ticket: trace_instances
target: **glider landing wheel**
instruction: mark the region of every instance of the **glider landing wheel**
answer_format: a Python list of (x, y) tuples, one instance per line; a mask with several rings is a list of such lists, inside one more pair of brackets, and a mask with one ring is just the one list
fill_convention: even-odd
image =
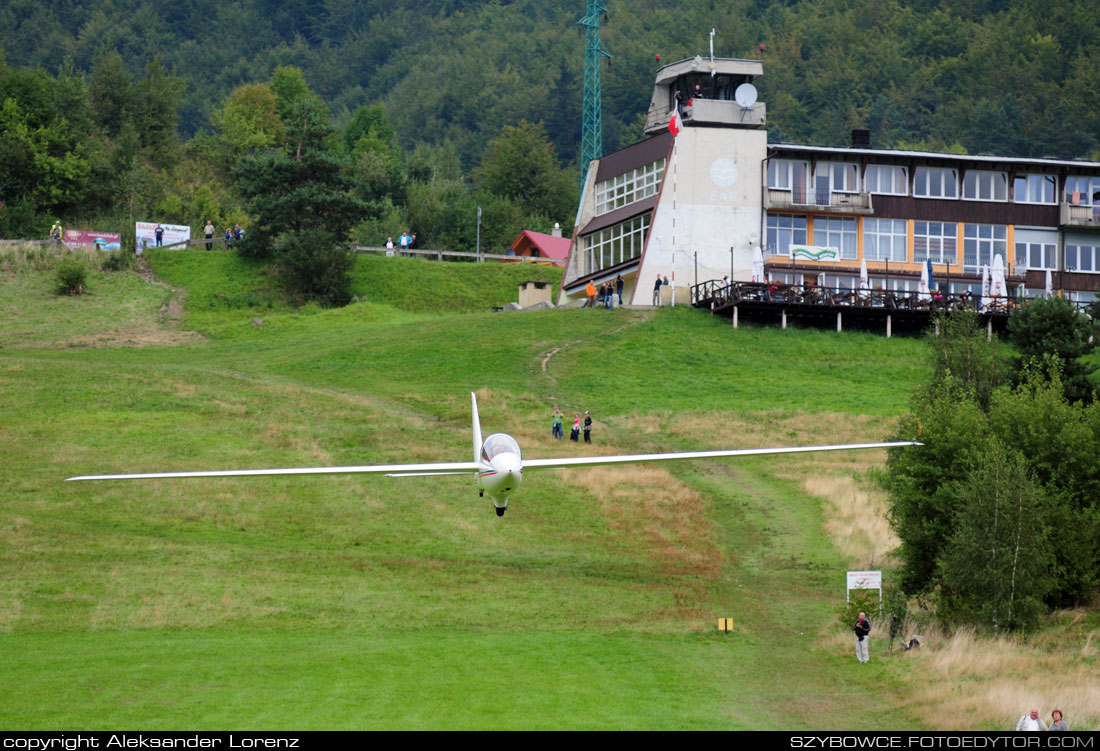
[(502, 517), (507, 509), (504, 507), (496, 507), (496, 513), (498, 517)]

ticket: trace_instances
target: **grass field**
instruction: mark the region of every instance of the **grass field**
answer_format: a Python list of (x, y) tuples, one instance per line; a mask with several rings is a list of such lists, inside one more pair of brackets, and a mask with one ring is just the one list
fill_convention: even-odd
[[(159, 285), (130, 275), (93, 274), (88, 283), (95, 300), (49, 296), (46, 271), (9, 274), (0, 285), (0, 462), (4, 468), (0, 520), (0, 640), (6, 657), (0, 724), (5, 729), (153, 728), (913, 728), (925, 726), (935, 704), (915, 697), (912, 663), (888, 654), (879, 639), (871, 665), (857, 666), (835, 621), (847, 566), (868, 564), (875, 545), (838, 543), (836, 496), (885, 458), (876, 452), (533, 474), (499, 520), (466, 478), (311, 477), (132, 483), (62, 483), (66, 476), (95, 472), (466, 460), (470, 452), (469, 391), (478, 392), (483, 427), (515, 434), (527, 457), (582, 454), (586, 447), (550, 439), (551, 406), (593, 411), (595, 453), (882, 439), (924, 371), (924, 343), (912, 339), (730, 326), (697, 311), (558, 310), (504, 314), (477, 311), (514, 299), (514, 285), (535, 270), (380, 258), (361, 259), (355, 275), (359, 302), (337, 311), (290, 308), (250, 267), (224, 254), (151, 254)], [(717, 634), (717, 617), (734, 617), (735, 633)], [(815, 490), (812, 480), (830, 477), (841, 490)], [(183, 324), (166, 312), (186, 298)], [(139, 339), (124, 334), (144, 327), (159, 334)]]

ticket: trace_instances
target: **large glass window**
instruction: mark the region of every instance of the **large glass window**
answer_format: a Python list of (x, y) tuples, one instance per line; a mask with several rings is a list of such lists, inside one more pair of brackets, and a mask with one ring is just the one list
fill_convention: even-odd
[(1071, 245), (1066, 244), (1066, 270), (1082, 272), (1100, 272), (1100, 246)]
[(868, 165), (866, 170), (865, 183), (867, 192), (876, 194), (899, 195), (908, 195), (908, 175), (907, 168), (903, 166), (887, 165)]
[(1053, 243), (1027, 242), (1017, 242), (1015, 246), (1016, 254), (1016, 263), (1030, 269), (1043, 270), (1048, 269), (1057, 271), (1057, 245)]
[(1052, 204), (1056, 203), (1056, 179), (1054, 175), (1031, 174), (1017, 174), (1014, 180), (1013, 200), (1018, 203), (1029, 203)]
[(768, 214), (767, 219), (767, 249), (771, 254), (790, 255), (790, 249), (792, 245), (805, 245), (807, 241), (807, 216)]
[(768, 187), (777, 190), (791, 190), (798, 193), (804, 194), (806, 190), (809, 171), (808, 162), (780, 159), (770, 159), (768, 167)]
[(874, 260), (902, 262), (907, 261), (907, 222), (902, 220), (865, 218), (864, 223), (864, 257), (868, 260)]
[(958, 193), (957, 189), (958, 175), (957, 170), (948, 168), (917, 167), (914, 174), (914, 185), (913, 194), (918, 197), (937, 198), (957, 198)]
[(818, 190), (823, 187), (834, 192), (859, 192), (859, 173), (857, 165), (851, 163), (819, 162), (816, 166), (816, 174)]
[(1066, 202), (1072, 205), (1100, 205), (1100, 177), (1092, 176), (1070, 176), (1066, 178), (1064, 194)]
[(857, 224), (856, 218), (837, 218), (817, 217), (814, 221), (814, 245), (820, 247), (826, 247), (838, 250), (841, 259), (854, 260), (858, 258)]
[(967, 170), (963, 180), (963, 198), (970, 200), (997, 201), (1007, 201), (1007, 173), (997, 171)]
[(665, 168), (665, 159), (663, 158), (654, 162), (601, 182), (596, 185), (596, 215), (602, 214), (656, 194)]
[(928, 222), (916, 221), (914, 225), (914, 239), (913, 258), (914, 262), (922, 263), (929, 259), (936, 264), (955, 264), (957, 260), (957, 225), (952, 223)]
[(991, 265), (993, 256), (1000, 255), (1007, 269), (1007, 228), (1001, 225), (964, 224), (964, 242), (963, 265), (966, 270), (977, 272), (981, 270), (983, 266)]
[(591, 234), (584, 236), (584, 274), (590, 274), (602, 269), (614, 266), (641, 255), (645, 238), (650, 223), (651, 211)]

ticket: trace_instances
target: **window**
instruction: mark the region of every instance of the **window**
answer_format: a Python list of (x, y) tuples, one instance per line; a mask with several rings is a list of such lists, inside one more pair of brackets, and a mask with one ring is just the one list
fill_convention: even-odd
[(994, 171), (966, 170), (963, 182), (963, 198), (970, 200), (999, 201), (1007, 201), (1007, 173)]
[(908, 195), (908, 173), (906, 167), (890, 165), (868, 165), (865, 177), (865, 185), (867, 192), (876, 194), (897, 195)]
[(665, 168), (665, 158), (653, 162), (596, 184), (596, 214), (599, 215), (656, 194)]
[(804, 193), (806, 189), (809, 170), (807, 162), (781, 159), (771, 159), (768, 165), (768, 188), (782, 190), (790, 190)]
[(965, 224), (964, 229), (964, 244), (963, 265), (966, 270), (977, 272), (981, 270), (983, 266), (991, 265), (993, 255), (1001, 255), (1007, 270), (1007, 228), (1002, 225)]
[(1066, 202), (1073, 205), (1100, 205), (1100, 177), (1080, 176), (1071, 176), (1066, 178), (1064, 194)]
[(864, 223), (864, 259), (871, 260), (905, 262), (907, 258), (907, 222), (902, 220), (865, 218)]
[(947, 168), (917, 167), (915, 171), (913, 195), (918, 197), (937, 198), (957, 198), (957, 170)]
[(1056, 178), (1052, 175), (1030, 174), (1020, 174), (1014, 178), (1013, 200), (1018, 203), (1029, 203), (1052, 204), (1056, 203)]
[(921, 264), (930, 258), (934, 264), (956, 264), (957, 234), (957, 225), (953, 223), (925, 222), (916, 221), (914, 225), (914, 236), (913, 261)]
[(767, 219), (767, 249), (771, 254), (790, 255), (790, 249), (792, 245), (805, 245), (807, 241), (807, 217), (803, 216), (781, 215), (768, 214)]
[(1017, 242), (1015, 246), (1016, 252), (1016, 263), (1029, 269), (1038, 270), (1050, 269), (1057, 270), (1057, 247), (1055, 243), (1023, 242)]
[(1070, 245), (1066, 244), (1066, 270), (1082, 272), (1100, 272), (1100, 246)]
[(631, 259), (640, 256), (650, 221), (651, 212), (646, 213), (591, 234), (584, 237), (583, 274), (590, 274), (604, 268), (612, 267)]
[(858, 258), (857, 231), (857, 220), (853, 218), (831, 218), (817, 217), (814, 223), (814, 245), (838, 250), (841, 259), (854, 260)]
[(818, 190), (825, 188), (834, 192), (859, 192), (859, 174), (857, 164), (824, 162), (819, 162), (816, 166), (816, 174)]

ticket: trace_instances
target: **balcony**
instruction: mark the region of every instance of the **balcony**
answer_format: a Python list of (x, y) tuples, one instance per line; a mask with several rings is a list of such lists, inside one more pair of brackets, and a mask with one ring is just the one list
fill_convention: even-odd
[(1092, 206), (1073, 204), (1063, 201), (1060, 206), (1060, 225), (1068, 227), (1074, 227), (1086, 229), (1100, 229), (1100, 204)]
[[(750, 128), (762, 127), (766, 121), (766, 104), (760, 101), (749, 108), (743, 108), (733, 100), (696, 99), (691, 106), (685, 106), (682, 111), (684, 124), (714, 125)], [(671, 116), (671, 108), (662, 107), (652, 107), (648, 114), (644, 131), (648, 134), (665, 129)]]
[(874, 215), (871, 193), (840, 193), (831, 191), (808, 189), (787, 190), (767, 189), (764, 209), (812, 211), (826, 211), (832, 213), (847, 214)]

